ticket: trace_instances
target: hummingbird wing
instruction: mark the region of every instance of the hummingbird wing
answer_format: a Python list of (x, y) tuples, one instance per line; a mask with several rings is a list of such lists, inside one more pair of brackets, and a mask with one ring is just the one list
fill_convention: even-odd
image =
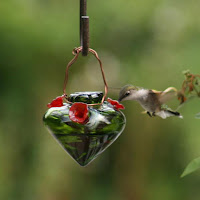
[(178, 92), (176, 88), (174, 87), (169, 87), (161, 93), (160, 100), (161, 104), (165, 103), (166, 102), (171, 100), (177, 96), (177, 92)]
[(162, 104), (166, 103), (166, 102), (171, 100), (172, 99), (177, 96), (177, 89), (173, 87), (171, 87), (167, 88), (167, 89), (163, 91), (159, 91), (153, 90), (152, 91), (158, 95), (159, 102)]

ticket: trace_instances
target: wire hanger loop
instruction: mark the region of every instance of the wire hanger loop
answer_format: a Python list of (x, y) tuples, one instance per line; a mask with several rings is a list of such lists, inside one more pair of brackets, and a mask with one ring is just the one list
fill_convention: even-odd
[[(78, 47), (78, 48), (73, 49), (72, 53), (74, 56), (74, 57), (68, 64), (66, 68), (65, 77), (64, 82), (63, 93), (66, 99), (66, 102), (72, 104), (72, 102), (70, 102), (68, 97), (67, 96), (66, 92), (66, 88), (68, 81), (69, 68), (75, 63), (78, 58), (79, 54), (83, 51), (83, 48), (82, 47)], [(100, 66), (101, 71), (104, 84), (104, 86), (105, 92), (103, 97), (101, 101), (101, 103), (91, 104), (87, 104), (90, 106), (98, 105), (102, 105), (107, 95), (108, 91), (108, 86), (106, 80), (104, 71), (102, 63), (96, 51), (90, 48), (87, 50), (94, 55), (98, 61)]]

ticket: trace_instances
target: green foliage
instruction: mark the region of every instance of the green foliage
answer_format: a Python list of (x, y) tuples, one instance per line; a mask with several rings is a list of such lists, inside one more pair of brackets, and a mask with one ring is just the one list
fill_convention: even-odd
[(197, 158), (191, 161), (187, 166), (181, 176), (182, 177), (183, 177), (191, 173), (196, 171), (196, 170), (200, 169), (200, 157), (198, 158)]
[[(61, 200), (65, 199), (70, 200), (133, 200), (161, 200), (200, 200), (200, 177), (198, 173), (183, 180), (178, 177), (187, 161), (199, 154), (200, 150), (199, 120), (194, 119), (194, 115), (199, 112), (200, 102), (198, 98), (186, 104), (179, 110), (185, 118), (181, 120), (172, 118), (165, 120), (154, 118), (150, 118), (146, 115), (141, 115), (142, 109), (134, 102), (124, 102), (127, 125), (125, 130), (117, 141), (88, 167), (81, 169), (66, 154), (49, 134), (42, 123), (42, 117), (47, 109), (46, 104), (62, 93), (66, 63), (72, 59), (72, 49), (79, 45), (79, 2), (72, 0), (1, 0), (0, 5), (0, 76), (1, 104), (0, 127), (0, 199), (4, 200)], [(177, 0), (131, 0), (127, 1), (121, 0), (88, 0), (88, 14), (90, 18), (90, 47), (95, 49), (102, 60), (109, 87), (121, 87), (127, 84), (131, 84), (151, 89), (162, 90), (170, 86), (180, 88), (180, 84), (183, 80), (182, 70), (189, 68), (192, 73), (200, 74), (200, 62), (199, 51), (200, 47), (199, 10), (199, 1)], [(104, 90), (101, 75), (98, 64), (93, 56), (84, 57), (80, 56), (77, 63), (70, 70), (67, 94), (75, 92)], [(119, 91), (109, 89), (109, 97), (116, 99)], [(177, 106), (172, 101), (169, 107), (173, 109)]]

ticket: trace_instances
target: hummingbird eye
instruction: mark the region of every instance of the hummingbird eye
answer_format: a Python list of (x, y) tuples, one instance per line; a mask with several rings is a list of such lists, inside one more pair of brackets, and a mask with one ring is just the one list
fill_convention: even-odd
[(128, 96), (130, 93), (130, 91), (127, 91), (125, 94), (125, 96)]

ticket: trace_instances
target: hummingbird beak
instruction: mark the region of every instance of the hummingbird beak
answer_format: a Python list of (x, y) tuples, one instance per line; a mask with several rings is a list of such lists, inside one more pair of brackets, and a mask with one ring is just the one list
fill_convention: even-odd
[(120, 97), (118, 100), (118, 102), (121, 102), (122, 98)]

